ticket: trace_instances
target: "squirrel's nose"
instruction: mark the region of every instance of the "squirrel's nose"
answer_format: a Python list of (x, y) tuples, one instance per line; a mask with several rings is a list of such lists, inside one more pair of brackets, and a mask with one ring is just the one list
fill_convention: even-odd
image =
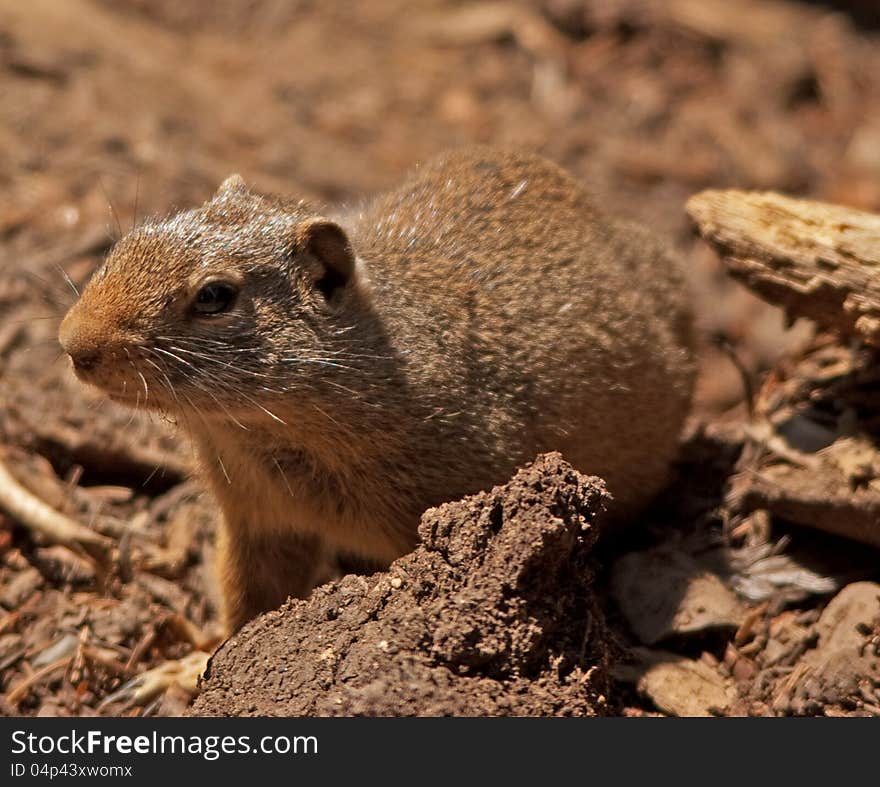
[(100, 352), (97, 350), (78, 350), (68, 352), (75, 368), (80, 371), (86, 372), (91, 370), (98, 365), (100, 358)]
[(90, 336), (88, 331), (84, 331), (79, 323), (68, 315), (62, 322), (59, 332), (59, 340), (63, 349), (70, 357), (76, 371), (87, 372), (94, 369), (99, 363), (101, 359), (101, 349), (94, 337)]
[(67, 340), (69, 341), (62, 341), (62, 346), (65, 351), (70, 357), (76, 371), (87, 372), (93, 370), (99, 363), (101, 359), (101, 352), (99, 348), (82, 342)]

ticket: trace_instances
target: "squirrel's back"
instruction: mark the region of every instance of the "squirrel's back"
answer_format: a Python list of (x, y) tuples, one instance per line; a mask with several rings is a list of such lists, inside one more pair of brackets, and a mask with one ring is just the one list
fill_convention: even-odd
[[(400, 188), (378, 199), (359, 217), (352, 231), (353, 246), (363, 261), (377, 313), (404, 362), (408, 389), (421, 405), (454, 432), (456, 419), (464, 432), (458, 438), (480, 454), (474, 464), (462, 458), (462, 471), (478, 486), (490, 480), (479, 476), (480, 459), (492, 468), (494, 482), (539, 451), (559, 449), (582, 470), (605, 477), (622, 513), (644, 504), (664, 482), (690, 402), (695, 367), (686, 287), (677, 265), (652, 238), (637, 227), (610, 220), (597, 209), (580, 186), (557, 166), (538, 156), (518, 152), (472, 149), (450, 154), (423, 167)], [(449, 462), (456, 462), (456, 449), (450, 448)]]

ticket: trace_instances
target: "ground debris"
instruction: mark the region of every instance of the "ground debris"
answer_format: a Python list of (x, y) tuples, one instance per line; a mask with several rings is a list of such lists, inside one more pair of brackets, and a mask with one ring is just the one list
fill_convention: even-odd
[(53, 509), (22, 486), (7, 468), (0, 456), (0, 508), (20, 523), (48, 542), (76, 547), (91, 551), (95, 556), (109, 562), (112, 545), (110, 541), (94, 531)]
[[(790, 0), (536, 0), (515, 4), (441, 0), (422, 10), (403, 0), (337, 6), (268, 0), (245, 3), (68, 0), (55, 4), (4, 3), (0, 33), (0, 150), (5, 164), (0, 207), (0, 440), (15, 478), (40, 500), (111, 541), (120, 558), (106, 569), (72, 546), (49, 546), (8, 515), (0, 514), (0, 590), (20, 582), (27, 599), (0, 613), (0, 692), (9, 692), (52, 661), (33, 666), (43, 653), (72, 660), (29, 684), (14, 706), (0, 693), (0, 712), (44, 716), (90, 716), (126, 680), (204, 642), (216, 619), (211, 500), (181, 504), (192, 455), (172, 423), (119, 407), (74, 380), (56, 342), (59, 320), (114, 239), (145, 217), (201, 203), (235, 166), (258, 190), (349, 205), (398, 181), (407, 169), (444, 149), (477, 142), (539, 149), (582, 179), (607, 211), (636, 219), (675, 244), (690, 271), (702, 334), (727, 336), (748, 376), (769, 368), (810, 334), (803, 324), (786, 332), (782, 316), (725, 275), (713, 251), (692, 234), (681, 205), (698, 189), (731, 187), (782, 190), (880, 211), (880, 47), (872, 31), (856, 28), (852, 8), (872, 3), (835, 3), (836, 10)], [(702, 660), (736, 683), (739, 694), (729, 713), (770, 714), (778, 683), (819, 640), (813, 629), (824, 597), (860, 577), (876, 578), (876, 555), (859, 543), (860, 559), (838, 541), (805, 545), (806, 528), (789, 529), (785, 519), (830, 530), (859, 523), (861, 499), (876, 485), (876, 465), (864, 446), (876, 443), (878, 392), (862, 350), (830, 343), (791, 366), (764, 395), (799, 405), (777, 419), (772, 406), (751, 425), (741, 407), (743, 374), (712, 346), (706, 346), (696, 408), (704, 434), (655, 536), (635, 527), (625, 552), (676, 543), (693, 529), (722, 531), (727, 543), (685, 552), (753, 604), (734, 633), (729, 625), (663, 641), (683, 659), (706, 647)], [(150, 709), (104, 705), (102, 714), (180, 712), (182, 696), (170, 694)], [(362, 582), (349, 579), (333, 612), (362, 592)], [(439, 653), (468, 653), (453, 631), (440, 644)], [(378, 683), (358, 707), (380, 708), (386, 700)], [(742, 463), (726, 502), (722, 492), (745, 441)], [(318, 666), (334, 665), (339, 650), (323, 642)], [(810, 467), (833, 473), (834, 489), (818, 485)], [(393, 594), (410, 592), (403, 573), (388, 581)], [(829, 713), (866, 713), (869, 702), (850, 710), (828, 705)], [(624, 712), (657, 713), (650, 699)], [(179, 592), (146, 579), (151, 574), (173, 582)], [(328, 39), (346, 56), (326, 57)], [(828, 567), (830, 554), (845, 557), (844, 566)], [(482, 643), (486, 653), (501, 651), (503, 643)], [(797, 711), (822, 713), (821, 702)]]
[(821, 337), (810, 350), (777, 366), (762, 387), (755, 402), (756, 417), (764, 428), (758, 433), (752, 429), (729, 486), (726, 505), (734, 518), (756, 510), (765, 510), (782, 519), (880, 547), (880, 422), (876, 405), (880, 387), (876, 353), (869, 350), (833, 344)]
[(835, 708), (845, 711), (858, 711), (865, 715), (880, 715), (880, 583), (858, 582), (847, 586), (829, 603), (811, 630), (816, 644), (798, 660), (790, 674), (779, 682), (774, 702), (774, 710), (780, 713), (819, 715)]
[(43, 578), (39, 571), (33, 568), (29, 568), (16, 574), (5, 587), (0, 590), (0, 605), (11, 611), (18, 607), (28, 600), (43, 584)]

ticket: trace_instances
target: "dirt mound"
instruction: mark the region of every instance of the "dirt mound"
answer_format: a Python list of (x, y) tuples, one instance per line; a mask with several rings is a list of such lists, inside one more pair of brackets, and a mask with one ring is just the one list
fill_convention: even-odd
[(508, 484), (425, 512), (420, 529), (422, 545), (381, 573), (368, 577), (351, 575), (317, 589), (308, 600), (296, 600), (251, 622), (225, 644), (212, 659), (204, 690), (190, 711), (194, 715), (596, 715), (606, 713), (608, 644), (603, 617), (590, 591), (592, 575), (588, 560), (607, 496), (601, 479), (580, 475), (557, 454), (547, 454), (517, 473)]

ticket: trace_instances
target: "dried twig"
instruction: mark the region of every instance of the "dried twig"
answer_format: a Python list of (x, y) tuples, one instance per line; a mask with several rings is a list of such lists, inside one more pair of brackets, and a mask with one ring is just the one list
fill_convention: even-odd
[(0, 454), (0, 508), (25, 527), (52, 543), (85, 549), (106, 561), (113, 543), (106, 538), (53, 509), (22, 486), (9, 471)]
[(15, 706), (25, 697), (30, 688), (38, 683), (44, 678), (58, 671), (66, 668), (73, 659), (73, 655), (68, 655), (54, 662), (35, 672), (23, 680), (14, 688), (7, 693), (6, 699), (9, 704)]
[(125, 671), (129, 673), (133, 672), (155, 640), (157, 633), (156, 626), (151, 625), (132, 650), (125, 665)]

